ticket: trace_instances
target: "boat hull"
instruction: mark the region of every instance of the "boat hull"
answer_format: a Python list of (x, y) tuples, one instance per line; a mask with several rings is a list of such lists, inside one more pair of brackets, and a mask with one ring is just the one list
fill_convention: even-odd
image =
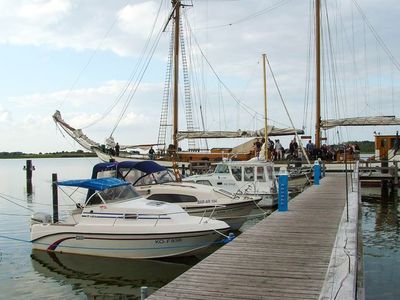
[(184, 208), (190, 215), (204, 217), (202, 216), (217, 219), (226, 222), (230, 226), (232, 230), (239, 230), (248, 217), (251, 212), (255, 207), (260, 200), (258, 198), (257, 200), (240, 203), (233, 203), (220, 206), (196, 207), (188, 207)]
[[(43, 236), (32, 241), (33, 249), (85, 255), (125, 258), (134, 259), (146, 259), (179, 256), (193, 255), (213, 244), (218, 244), (222, 242), (223, 236), (214, 230), (194, 232), (171, 233), (165, 234), (113, 234), (70, 232), (63, 230), (63, 225), (52, 224), (50, 225), (36, 225), (39, 226), (54, 226), (59, 232)], [(228, 233), (228, 228), (220, 230), (224, 233)]]

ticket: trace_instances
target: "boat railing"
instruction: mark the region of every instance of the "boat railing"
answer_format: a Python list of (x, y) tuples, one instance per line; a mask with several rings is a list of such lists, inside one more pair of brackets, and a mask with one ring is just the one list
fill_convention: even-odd
[(210, 218), (212, 218), (214, 214), (216, 209), (219, 207), (225, 207), (225, 205), (214, 205), (214, 206), (211, 211), (210, 215), (207, 218), (206, 216), (207, 210), (208, 212), (207, 208), (205, 208), (201, 218), (199, 222), (199, 224), (202, 223), (204, 218), (212, 219)]

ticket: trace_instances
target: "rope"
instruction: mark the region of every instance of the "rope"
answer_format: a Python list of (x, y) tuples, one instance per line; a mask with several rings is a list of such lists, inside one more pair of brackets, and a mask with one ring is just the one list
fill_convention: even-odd
[(5, 197), (1, 195), (0, 194), (0, 198), (1, 198), (5, 200), (18, 206), (30, 211), (33, 212), (33, 209), (26, 207), (15, 202), (9, 199), (8, 199)]
[(278, 85), (273, 71), (269, 61), (267, 57), (266, 56), (266, 60), (272, 76), (274, 83), (276, 87), (281, 101), (283, 105), (290, 122), (295, 134), (296, 138), (297, 139), (301, 149), (309, 165), (311, 165), (310, 161), (307, 154), (297, 133), (293, 122), (291, 118), (288, 110), (284, 100), (281, 92)]

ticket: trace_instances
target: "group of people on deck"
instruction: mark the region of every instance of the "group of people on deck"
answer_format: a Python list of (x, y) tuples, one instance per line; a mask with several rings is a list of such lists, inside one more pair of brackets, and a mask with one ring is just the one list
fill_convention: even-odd
[[(269, 137), (268, 139), (268, 160), (272, 161), (285, 159), (285, 150), (281, 143), (279, 139), (274, 140), (273, 142)], [(295, 138), (290, 143), (289, 148), (289, 152), (292, 157), (297, 158), (298, 156), (298, 145)], [(256, 157), (259, 158), (262, 147), (265, 142), (265, 138), (262, 138), (261, 141), (257, 138), (254, 144), (255, 152)]]
[[(340, 149), (336, 147), (323, 144), (318, 150), (313, 142), (309, 140), (305, 147), (305, 151), (309, 158), (312, 160), (320, 158), (323, 160), (336, 160), (338, 153), (342, 152), (345, 150), (347, 154), (353, 155), (359, 153), (360, 149), (357, 144), (349, 144), (344, 146)], [(290, 142), (289, 147), (286, 149), (283, 147), (279, 139), (273, 141), (268, 137), (268, 160), (272, 161), (288, 159), (301, 159), (302, 155), (302, 152), (295, 137)], [(264, 138), (262, 139), (257, 139), (254, 143), (254, 151), (257, 158), (261, 157), (260, 156), (261, 150), (265, 140)]]

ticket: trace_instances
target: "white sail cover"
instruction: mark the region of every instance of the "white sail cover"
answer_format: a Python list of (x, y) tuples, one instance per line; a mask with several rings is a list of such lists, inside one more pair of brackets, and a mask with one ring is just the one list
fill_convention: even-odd
[[(94, 147), (100, 148), (101, 146), (99, 143), (95, 142), (89, 138), (83, 133), (81, 129), (76, 129), (67, 123), (62, 119), (60, 111), (57, 110), (53, 116), (53, 120), (69, 135), (78, 143), (84, 148), (92, 152)], [(132, 149), (136, 149), (147, 150), (154, 146), (161, 145), (159, 144), (141, 144), (137, 145), (120, 145), (120, 149), (123, 150)], [(116, 144), (113, 137), (108, 137), (105, 142), (105, 145), (109, 148), (114, 148)]]
[(60, 111), (57, 110), (54, 114), (53, 116), (53, 120), (64, 129), (65, 132), (69, 135), (84, 148), (90, 151), (92, 151), (92, 147), (100, 147), (100, 145), (89, 138), (83, 133), (81, 129), (76, 129), (71, 126), (68, 124), (62, 119)]
[(377, 116), (373, 117), (361, 117), (349, 118), (337, 119), (321, 120), (321, 128), (326, 129), (330, 129), (339, 126), (366, 126), (389, 125), (400, 125), (400, 120), (394, 116)]
[[(233, 131), (178, 131), (177, 138), (179, 141), (185, 139), (192, 139), (215, 138), (252, 138), (257, 137), (261, 138), (264, 137), (264, 129), (254, 131), (250, 130), (241, 131), (243, 130)], [(274, 126), (268, 126), (268, 135), (273, 136), (294, 135), (295, 133), (299, 134), (303, 134), (305, 132), (302, 130), (290, 128), (278, 128)]]

